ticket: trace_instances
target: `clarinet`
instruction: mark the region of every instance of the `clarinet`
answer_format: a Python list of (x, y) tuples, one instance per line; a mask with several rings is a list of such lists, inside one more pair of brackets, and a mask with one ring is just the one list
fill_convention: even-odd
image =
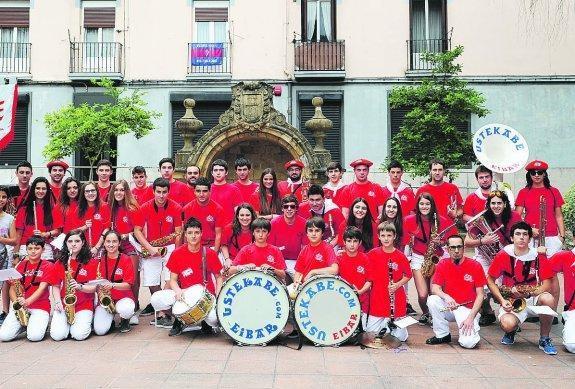
[[(390, 320), (388, 325), (390, 330), (390, 331), (394, 329), (396, 327), (394, 323), (394, 318), (395, 296), (395, 292), (389, 292), (390, 304)], [(388, 264), (388, 272), (389, 278), (388, 289), (389, 287), (393, 281), (393, 261), (390, 257)]]

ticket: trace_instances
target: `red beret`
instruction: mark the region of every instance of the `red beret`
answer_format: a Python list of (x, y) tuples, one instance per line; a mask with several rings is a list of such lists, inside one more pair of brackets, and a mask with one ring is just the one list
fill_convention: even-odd
[(350, 163), (350, 166), (354, 168), (357, 166), (362, 165), (367, 165), (365, 166), (370, 167), (374, 164), (372, 162), (366, 159), (361, 158), (355, 160)]
[(46, 165), (49, 171), (53, 166), (61, 166), (64, 170), (68, 170), (69, 166), (65, 161), (59, 160), (54, 160), (49, 162), (48, 163), (47, 165)]
[(302, 169), (304, 168), (304, 164), (301, 161), (297, 160), (292, 160), (284, 164), (285, 171), (286, 170), (287, 170), (291, 167), (296, 166)]
[(548, 165), (546, 162), (539, 160), (534, 160), (526, 165), (525, 169), (528, 171), (531, 170), (548, 170)]

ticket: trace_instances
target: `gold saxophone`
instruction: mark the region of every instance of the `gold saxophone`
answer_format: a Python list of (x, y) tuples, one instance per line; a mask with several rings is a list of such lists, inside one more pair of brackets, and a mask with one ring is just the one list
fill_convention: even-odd
[(438, 227), (438, 222), (439, 217), (436, 217), (434, 225), (430, 233), (429, 243), (426, 251), (421, 269), (421, 274), (426, 278), (431, 278), (435, 271), (435, 265), (439, 262), (440, 258), (435, 252), (437, 244), (432, 242), (438, 237), (442, 238), (449, 229), (456, 225), (456, 222), (447, 227), (441, 231), (437, 233)]
[[(527, 306), (526, 299), (524, 298), (514, 298), (513, 295), (512, 288), (502, 285), (498, 285), (499, 290), (503, 298), (510, 301), (513, 307), (513, 312), (518, 313), (524, 310)], [(536, 295), (537, 289), (541, 286), (540, 284), (532, 285), (527, 285), (522, 284), (514, 286), (517, 292), (521, 294), (525, 294)]]
[(72, 270), (70, 264), (70, 259), (68, 262), (68, 268), (65, 273), (65, 283), (66, 293), (64, 299), (64, 308), (68, 324), (72, 325), (75, 320), (75, 307), (77, 300), (76, 290), (73, 286), (71, 281), (73, 280)]
[[(30, 317), (30, 313), (27, 308), (23, 306), (16, 300), (13, 304), (13, 309), (18, 320), (23, 327), (27, 327), (29, 318)], [(16, 298), (19, 299), (20, 297), (24, 297), (24, 289), (19, 279), (16, 279), (12, 281)]]
[[(97, 294), (99, 303), (106, 311), (114, 315), (116, 311), (115, 308), (115, 304), (112, 298), (109, 290), (105, 290), (99, 285)], [(102, 279), (100, 268), (101, 263), (101, 259), (97, 268), (97, 279)]]
[[(149, 242), (151, 246), (159, 248), (158, 249), (160, 257), (166, 255), (167, 249), (166, 245), (181, 233), (176, 231), (168, 235)], [(144, 258), (147, 258), (151, 256), (149, 252), (142, 246), (141, 256)]]

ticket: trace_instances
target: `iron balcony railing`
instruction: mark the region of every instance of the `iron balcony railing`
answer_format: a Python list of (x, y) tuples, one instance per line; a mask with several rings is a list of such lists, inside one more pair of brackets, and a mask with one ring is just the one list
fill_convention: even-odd
[(407, 42), (409, 70), (431, 70), (433, 66), (430, 62), (426, 61), (422, 58), (423, 54), (427, 52), (432, 53), (439, 53), (444, 52), (450, 49), (451, 42), (450, 39), (425, 39), (423, 40), (408, 40)]
[(227, 42), (210, 43), (194, 42), (192, 43), (188, 43), (188, 63), (187, 72), (189, 75), (200, 74), (226, 74), (231, 73), (231, 44)]
[(31, 43), (3, 42), (0, 45), (0, 73), (19, 73), (30, 74), (30, 63)]
[(122, 74), (122, 44), (113, 42), (70, 42), (70, 73), (108, 73)]
[(320, 42), (310, 41), (294, 40), (295, 50), (295, 71), (345, 71), (345, 41)]

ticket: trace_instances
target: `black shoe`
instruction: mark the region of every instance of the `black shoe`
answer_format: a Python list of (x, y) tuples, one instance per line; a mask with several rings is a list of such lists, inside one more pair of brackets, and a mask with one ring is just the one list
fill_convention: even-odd
[(126, 333), (130, 331), (131, 329), (129, 321), (129, 319), (121, 319), (119, 326), (119, 331), (122, 333)]
[(107, 333), (107, 334), (111, 333), (115, 330), (116, 326), (116, 324), (114, 320), (112, 320), (110, 328)]
[(494, 313), (489, 313), (481, 316), (479, 320), (479, 325), (482, 326), (488, 326), (496, 322), (496, 317)]
[(552, 325), (556, 325), (560, 323), (559, 322), (558, 317), (554, 317), (552, 323)]
[(204, 321), (202, 321), (201, 324), (201, 333), (204, 334), (209, 335), (213, 335), (214, 333), (214, 332), (211, 326)]
[(169, 333), (169, 336), (177, 336), (181, 334), (182, 332), (183, 326), (181, 321), (176, 319), (173, 324), (171, 329)]
[(155, 311), (152, 305), (150, 304), (149, 304), (138, 314), (141, 316), (148, 316), (154, 314)]
[(525, 321), (525, 322), (532, 323), (538, 323), (540, 321), (538, 316), (534, 316), (536, 317), (528, 317)]
[(7, 316), (7, 313), (6, 312), (2, 312), (0, 315), (0, 325), (2, 325)]
[(446, 343), (450, 343), (451, 341), (451, 335), (449, 334), (446, 336), (441, 338), (437, 338), (436, 336), (431, 337), (426, 340), (426, 344), (430, 345), (434, 345)]
[(407, 315), (412, 316), (416, 315), (417, 313), (409, 302), (408, 304), (407, 302), (407, 306), (406, 311)]
[(420, 325), (432, 325), (432, 318), (429, 312), (424, 314), (422, 314), (419, 320), (418, 319)]

